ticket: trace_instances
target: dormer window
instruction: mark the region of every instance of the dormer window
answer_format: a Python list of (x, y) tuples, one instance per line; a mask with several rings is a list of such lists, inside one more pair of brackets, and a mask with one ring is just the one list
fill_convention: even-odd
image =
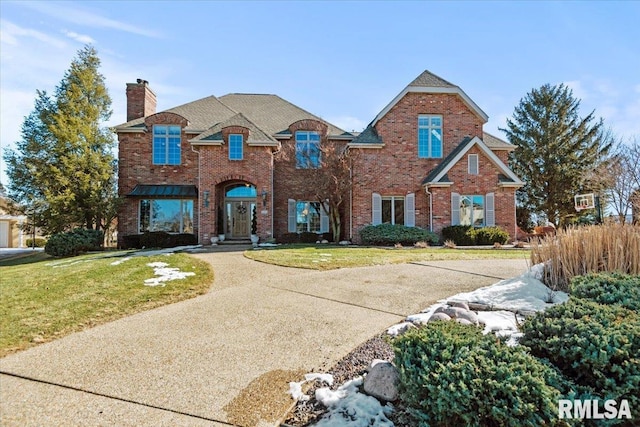
[(160, 165), (181, 165), (181, 127), (177, 125), (153, 125), (153, 164)]
[(320, 136), (318, 132), (312, 131), (298, 131), (295, 133), (296, 143), (296, 169), (305, 169), (320, 168)]
[(418, 115), (418, 158), (443, 158), (442, 124), (442, 116), (438, 115)]
[(229, 146), (229, 160), (243, 160), (243, 134), (231, 134), (228, 136)]

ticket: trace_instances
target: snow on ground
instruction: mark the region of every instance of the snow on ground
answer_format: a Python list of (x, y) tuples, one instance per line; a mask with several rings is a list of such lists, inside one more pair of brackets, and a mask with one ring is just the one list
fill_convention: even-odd
[(319, 427), (368, 427), (372, 426), (381, 427), (392, 427), (395, 425), (386, 417), (393, 411), (393, 406), (389, 403), (383, 406), (376, 398), (359, 392), (359, 388), (363, 382), (363, 377), (358, 377), (345, 383), (336, 390), (333, 391), (328, 388), (320, 388), (316, 390), (315, 396), (318, 401), (328, 408), (328, 412), (324, 414), (319, 422), (314, 426)]
[(331, 386), (334, 380), (333, 375), (329, 374), (309, 373), (305, 375), (305, 380), (300, 382), (289, 382), (289, 394), (291, 394), (294, 400), (309, 400), (309, 396), (302, 392), (302, 385), (309, 381), (312, 381), (317, 379)]
[(147, 266), (154, 268), (154, 273), (156, 277), (144, 280), (144, 286), (165, 286), (168, 281), (184, 279), (186, 277), (195, 275), (195, 272), (182, 272), (179, 268), (169, 267), (169, 264), (162, 262), (155, 262), (151, 263), (148, 263)]

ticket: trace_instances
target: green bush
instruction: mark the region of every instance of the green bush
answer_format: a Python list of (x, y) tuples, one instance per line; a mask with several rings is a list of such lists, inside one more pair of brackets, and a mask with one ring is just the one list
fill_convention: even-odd
[[(40, 237), (36, 237), (35, 240), (35, 247), (41, 248), (46, 246), (47, 240), (47, 239)], [(34, 239), (29, 237), (26, 241), (26, 247), (34, 247), (33, 243)]]
[(394, 341), (395, 362), (400, 374), (400, 397), (418, 426), (523, 426), (564, 425), (565, 420), (558, 420), (558, 399), (565, 397), (571, 399), (575, 398), (570, 385), (557, 370), (533, 357), (520, 347), (508, 347), (493, 335), (483, 335), (480, 329), (454, 322), (432, 322), (419, 329), (411, 330)]
[(398, 243), (411, 246), (418, 242), (425, 242), (429, 244), (438, 244), (438, 239), (437, 235), (424, 229), (417, 227), (409, 227), (401, 225), (384, 224), (365, 226), (360, 232), (360, 238), (365, 245), (388, 246), (392, 246)]
[(140, 237), (140, 247), (145, 248), (168, 248), (180, 246), (195, 245), (197, 244), (197, 239), (194, 234), (186, 233), (178, 234), (161, 231), (157, 231), (153, 232), (145, 232)]
[(535, 356), (547, 359), (567, 377), (572, 378), (576, 384), (592, 389), (594, 394), (602, 398), (615, 400), (628, 399), (633, 418), (639, 418), (640, 398), (640, 322), (640, 317), (635, 311), (629, 310), (619, 305), (605, 305), (572, 296), (567, 303), (554, 306), (526, 321), (523, 326), (524, 336), (519, 343), (529, 347)]
[(45, 248), (45, 252), (50, 255), (60, 257), (77, 255), (83, 252), (99, 250), (103, 247), (104, 234), (101, 230), (75, 229), (69, 232), (58, 233), (51, 236), (46, 243)]
[(141, 241), (141, 235), (139, 234), (133, 234), (129, 235), (124, 235), (122, 239), (123, 239), (123, 243), (122, 248), (125, 249), (138, 249), (142, 248)]
[(473, 228), (470, 226), (458, 225), (453, 226), (449, 226), (442, 229), (442, 236), (444, 242), (450, 240), (459, 246), (470, 246), (474, 244), (473, 240), (469, 233)]
[(451, 240), (458, 246), (485, 245), (492, 245), (496, 243), (504, 244), (508, 242), (510, 237), (506, 231), (500, 227), (496, 226), (477, 228), (470, 226), (460, 225), (456, 225), (443, 228), (442, 233), (444, 241)]
[(499, 227), (495, 226), (485, 227), (473, 229), (469, 231), (469, 233), (475, 245), (492, 245), (496, 243), (505, 244), (509, 241), (510, 237), (508, 233), (503, 229)]
[(628, 309), (636, 311), (640, 310), (640, 276), (635, 276), (618, 273), (596, 273), (587, 275), (575, 277), (571, 282), (570, 289), (572, 297), (585, 299), (602, 304), (617, 304)]
[(313, 244), (319, 241), (326, 240), (331, 242), (331, 233), (322, 233), (320, 234), (312, 232), (302, 232), (300, 233), (286, 233), (279, 238), (278, 242), (285, 244)]

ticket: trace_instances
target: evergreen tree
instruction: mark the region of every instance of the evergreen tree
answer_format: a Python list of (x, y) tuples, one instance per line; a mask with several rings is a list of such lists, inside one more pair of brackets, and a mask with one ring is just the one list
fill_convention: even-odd
[(115, 178), (115, 160), (112, 152), (115, 143), (113, 133), (102, 125), (111, 117), (111, 101), (106, 88), (103, 75), (98, 72), (100, 61), (94, 48), (86, 46), (79, 51), (51, 98), (45, 91), (38, 91), (34, 109), (23, 121), (20, 141), (16, 143), (16, 150), (8, 151), (5, 155), (8, 176), (10, 181), (9, 192), (14, 199), (38, 211), (39, 225), (49, 232), (55, 232), (78, 226), (95, 229), (105, 229), (115, 216), (116, 195)]
[(507, 120), (507, 129), (500, 129), (505, 131), (509, 140), (517, 148), (511, 153), (510, 166), (526, 184), (518, 191), (517, 198), (519, 206), (539, 215), (544, 214), (548, 221), (557, 226), (566, 225), (569, 216), (575, 214), (574, 205), (574, 195), (590, 189), (584, 188), (588, 171), (595, 169), (607, 153), (610, 145), (603, 136), (603, 120), (595, 121), (593, 112), (583, 118), (578, 116), (580, 101), (574, 98), (570, 89), (562, 84), (554, 86), (547, 84), (538, 89), (534, 89), (523, 98), (515, 109), (513, 118)]

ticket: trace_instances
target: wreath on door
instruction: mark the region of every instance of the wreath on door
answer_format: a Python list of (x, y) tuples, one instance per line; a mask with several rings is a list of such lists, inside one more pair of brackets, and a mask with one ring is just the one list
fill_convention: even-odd
[(244, 214), (248, 211), (247, 210), (246, 206), (242, 205), (238, 205), (237, 208), (237, 212), (240, 214)]

